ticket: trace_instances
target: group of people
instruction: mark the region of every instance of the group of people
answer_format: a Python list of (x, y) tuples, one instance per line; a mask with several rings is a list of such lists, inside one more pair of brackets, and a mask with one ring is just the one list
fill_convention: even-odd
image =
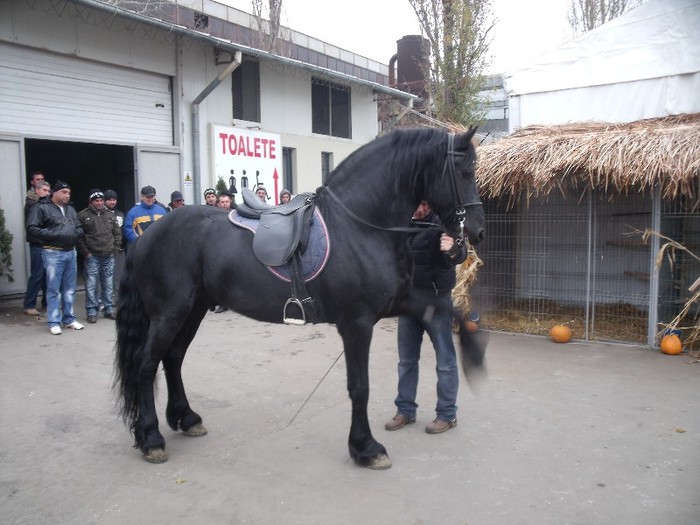
[[(61, 335), (62, 327), (77, 330), (85, 328), (76, 318), (73, 309), (77, 272), (77, 249), (84, 259), (87, 321), (95, 324), (99, 312), (98, 303), (102, 303), (102, 315), (107, 319), (117, 319), (113, 300), (113, 280), (116, 256), (123, 250), (123, 238), (130, 245), (154, 223), (168, 212), (185, 205), (181, 191), (172, 191), (170, 204), (165, 208), (156, 201), (156, 189), (149, 185), (140, 189), (141, 200), (125, 215), (116, 209), (117, 194), (112, 190), (91, 189), (87, 207), (78, 213), (70, 206), (71, 188), (67, 182), (57, 181), (52, 188), (41, 173), (37, 172), (31, 176), (31, 188), (27, 194), (25, 205), (27, 240), (30, 245), (30, 272), (24, 304), (24, 312), (29, 315), (41, 315), (35, 306), (42, 289), (50, 334)], [(457, 396), (459, 381), (456, 354), (452, 336), (451, 291), (456, 282), (455, 267), (466, 259), (466, 250), (451, 237), (437, 229), (424, 226), (440, 225), (440, 219), (431, 209), (429, 203), (422, 201), (414, 213), (411, 224), (416, 227), (416, 233), (408, 236), (414, 262), (413, 288), (420, 294), (434, 296), (434, 307), (427, 316), (401, 315), (398, 322), (398, 392), (395, 399), (396, 415), (384, 425), (386, 430), (395, 431), (415, 422), (418, 405), (416, 401), (420, 356), (423, 337), (426, 331), (436, 351), (437, 392), (436, 417), (425, 429), (430, 434), (442, 433), (456, 426)], [(226, 209), (236, 208), (235, 197), (227, 191), (218, 193), (210, 188), (204, 191), (205, 204)], [(260, 186), (255, 191), (264, 203), (269, 199), (266, 188)], [(280, 195), (280, 205), (290, 201), (291, 193), (284, 189)]]
[[(116, 313), (112, 298), (115, 258), (122, 249), (122, 234), (123, 214), (116, 209), (117, 195), (112, 189), (103, 193), (99, 188), (90, 191), (88, 206), (79, 213), (69, 204), (71, 200), (71, 186), (63, 181), (57, 181), (52, 187), (44, 178), (43, 173), (35, 172), (31, 178), (31, 187), (25, 199), (25, 214), (27, 241), (30, 245), (30, 273), (24, 303), (24, 314), (40, 317), (37, 303), (39, 291), (43, 289), (42, 306), (46, 306), (49, 330), (52, 335), (61, 335), (62, 327), (81, 331), (85, 327), (76, 319), (73, 306), (77, 276), (77, 249), (84, 258), (86, 278), (86, 306), (87, 320), (90, 324), (96, 322), (100, 301), (104, 318), (116, 320)], [(100, 298), (96, 293), (99, 288)]]

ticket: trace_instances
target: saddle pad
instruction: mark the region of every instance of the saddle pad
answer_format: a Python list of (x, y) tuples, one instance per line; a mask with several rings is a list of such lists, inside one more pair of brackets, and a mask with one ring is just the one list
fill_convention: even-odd
[[(326, 265), (330, 251), (330, 241), (327, 228), (320, 211), (316, 208), (311, 222), (307, 248), (301, 256), (301, 272), (305, 282), (309, 282), (318, 276)], [(260, 220), (240, 216), (234, 208), (229, 214), (229, 220), (235, 225), (255, 233), (260, 223)], [(268, 270), (281, 280), (291, 283), (291, 262), (280, 266), (267, 266)]]

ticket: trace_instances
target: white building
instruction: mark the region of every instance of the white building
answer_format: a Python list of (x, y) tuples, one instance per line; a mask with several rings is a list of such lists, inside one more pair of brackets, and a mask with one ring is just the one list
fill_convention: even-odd
[[(255, 49), (254, 19), (242, 12), (210, 0), (183, 0), (151, 2), (144, 0), (5, 0), (0, 3), (0, 156), (3, 191), (0, 200), (13, 241), (14, 284), (0, 279), (0, 295), (24, 292), (27, 274), (28, 252), (24, 238), (23, 204), (28, 178), (33, 171), (43, 171), (48, 181), (64, 180), (72, 184), (74, 205), (78, 211), (86, 205), (89, 188), (115, 189), (120, 197), (119, 207), (125, 211), (137, 201), (140, 187), (147, 184), (157, 188), (159, 201), (167, 204), (171, 191), (181, 190), (187, 203), (201, 203), (203, 190), (223, 178), (228, 187), (235, 177), (238, 191), (247, 178), (248, 186), (264, 181), (270, 194), (286, 187), (294, 193), (316, 190), (328, 172), (354, 150), (374, 138), (378, 132), (377, 97), (391, 97), (410, 102), (412, 95), (387, 87), (387, 66), (293, 31), (285, 30), (286, 42), (278, 55)], [(275, 139), (273, 158), (281, 173), (273, 182), (271, 174), (260, 173), (254, 158), (261, 152), (245, 149), (247, 172), (232, 170), (219, 160), (222, 128), (227, 133)]]

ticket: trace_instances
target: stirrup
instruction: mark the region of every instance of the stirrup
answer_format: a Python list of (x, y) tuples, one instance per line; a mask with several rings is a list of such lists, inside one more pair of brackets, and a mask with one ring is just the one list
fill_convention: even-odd
[[(299, 299), (295, 298), (289, 298), (286, 302), (283, 309), (283, 323), (289, 325), (306, 325), (306, 320), (305, 311), (302, 303)], [(291, 303), (297, 306), (301, 312), (301, 318), (295, 317), (287, 317), (287, 309)]]

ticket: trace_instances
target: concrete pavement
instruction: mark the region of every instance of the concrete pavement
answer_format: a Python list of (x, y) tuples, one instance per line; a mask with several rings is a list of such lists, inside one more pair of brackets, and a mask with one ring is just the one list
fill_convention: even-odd
[[(343, 358), (338, 334), (330, 325), (291, 327), (254, 322), (230, 312), (207, 315), (185, 361), (183, 375), (191, 404), (202, 416), (209, 435), (190, 439), (164, 425), (165, 383), (159, 376), (158, 407), (170, 460), (160, 466), (144, 462), (113, 407), (112, 365), (115, 336), (113, 322), (101, 319), (81, 332), (66, 330), (62, 336), (50, 336), (45, 323), (23, 316), (18, 302), (0, 303), (0, 523), (122, 524), (151, 523), (269, 524), (565, 524), (700, 524), (700, 364), (686, 355), (668, 356), (647, 348), (607, 344), (555, 344), (544, 338), (492, 333), (487, 355), (488, 377), (473, 391), (463, 381), (459, 399), (458, 427), (442, 435), (427, 435), (422, 429), (434, 416), (434, 352), (426, 341), (422, 363), (418, 422), (394, 433), (383, 430), (384, 422), (393, 415), (396, 383), (396, 320), (385, 320), (376, 326), (371, 355), (369, 415), (375, 437), (386, 446), (394, 466), (386, 472), (359, 468), (349, 459), (346, 445), (350, 419)], [(328, 375), (297, 415), (304, 402), (328, 371)], [(82, 297), (75, 302), (82, 322)]]

